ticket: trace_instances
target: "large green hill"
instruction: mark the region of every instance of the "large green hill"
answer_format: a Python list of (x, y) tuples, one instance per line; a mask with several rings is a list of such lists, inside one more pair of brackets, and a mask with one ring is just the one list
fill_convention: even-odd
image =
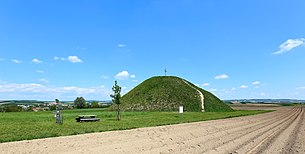
[(203, 94), (204, 98), (204, 112), (230, 111), (234, 111), (232, 109), (215, 96), (209, 92), (202, 89), (183, 79), (177, 77), (171, 76), (157, 76), (146, 80), (126, 94), (121, 98), (121, 110), (130, 111), (177, 111), (179, 106), (183, 106), (186, 111), (202, 111), (202, 104), (201, 97), (199, 91)]

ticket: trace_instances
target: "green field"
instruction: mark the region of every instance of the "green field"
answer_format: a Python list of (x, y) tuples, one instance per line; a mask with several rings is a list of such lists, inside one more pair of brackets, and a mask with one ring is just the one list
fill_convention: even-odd
[[(62, 125), (55, 124), (55, 120), (53, 116), (52, 112), (20, 112), (0, 113), (0, 143), (5, 142), (34, 139), (51, 137), (73, 135), (86, 133), (110, 131), (115, 130), (121, 130), (144, 127), (165, 125), (172, 124), (219, 119), (263, 113), (270, 111), (245, 111), (223, 112), (208, 112), (204, 113), (198, 112), (191, 112), (180, 114), (176, 112), (122, 112), (122, 121), (116, 121), (115, 112), (110, 112), (105, 109), (84, 109), (80, 110), (63, 110), (64, 118), (64, 124)], [(102, 120), (99, 122), (77, 123), (74, 119), (79, 115), (83, 115), (85, 114), (91, 115), (93, 114), (98, 116)]]

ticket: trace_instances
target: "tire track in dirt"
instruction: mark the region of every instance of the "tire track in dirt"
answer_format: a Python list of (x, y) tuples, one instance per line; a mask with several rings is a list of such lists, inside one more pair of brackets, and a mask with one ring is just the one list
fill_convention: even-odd
[[(261, 121), (257, 122), (255, 121), (251, 121), (252, 123), (247, 122), (247, 123), (244, 122), (237, 125), (241, 125), (241, 127), (236, 127), (236, 123), (234, 122), (229, 123), (232, 124), (229, 128), (228, 125), (219, 129), (219, 128), (215, 127), (211, 127), (211, 131), (209, 131), (206, 135), (200, 128), (198, 129), (194, 128), (191, 133), (197, 134), (196, 131), (201, 131), (202, 136), (193, 136), (187, 139), (184, 137), (183, 145), (173, 145), (173, 148), (178, 150), (174, 150), (174, 152), (179, 152), (179, 148), (180, 149), (187, 149), (188, 145), (191, 144), (195, 144), (199, 147), (196, 148), (200, 148), (201, 146), (205, 146), (208, 144), (213, 144), (209, 146), (215, 148), (218, 144), (221, 145), (223, 144), (246, 134), (246, 133), (250, 133), (249, 129), (251, 128), (251, 132), (255, 131), (254, 130), (263, 128), (277, 121), (281, 120), (285, 121), (287, 117), (287, 115), (289, 119), (289, 115), (291, 116), (290, 112), (287, 113), (279, 116), (273, 116), (272, 118), (268, 118), (264, 119), (267, 121)], [(232, 138), (228, 141), (224, 142), (224, 140), (220, 141), (220, 143), (218, 143), (219, 138), (223, 136), (229, 137), (227, 136), (231, 134)], [(169, 144), (171, 140), (166, 140), (165, 142)], [(158, 151), (158, 148), (154, 150)], [(244, 131), (244, 130), (248, 130), (249, 131)], [(200, 132), (197, 133), (200, 134)], [(175, 137), (174, 140), (176, 139)]]
[[(277, 138), (294, 123), (295, 123), (296, 119), (300, 116), (301, 110), (298, 110), (297, 112), (286, 121), (283, 124), (273, 128), (269, 131), (263, 134), (261, 134), (249, 140), (249, 141), (253, 140), (247, 144), (244, 144), (249, 146), (247, 147), (245, 146), (236, 151), (238, 151), (238, 153), (261, 153), (270, 148), (270, 145), (277, 145), (275, 146), (279, 149), (282, 149), (282, 147), (285, 147), (285, 143), (283, 146), (283, 144), (279, 146), (279, 144), (275, 144), (273, 143), (275, 140)], [(257, 145), (251, 148), (251, 144), (252, 142), (252, 145), (256, 144)], [(278, 150), (273, 149), (272, 152), (276, 151), (280, 151)], [(281, 136), (281, 143), (283, 141)], [(287, 132), (286, 136), (288, 134)]]
[[(264, 122), (265, 123), (260, 123), (253, 125), (242, 125), (241, 127), (237, 127), (235, 131), (226, 131), (223, 133), (218, 133), (218, 135), (211, 138), (212, 137), (205, 139), (200, 139), (203, 141), (197, 142), (198, 147), (196, 147), (200, 152), (201, 153), (211, 153), (209, 152), (215, 153), (215, 152), (219, 153), (219, 151), (228, 150), (228, 148), (233, 148), (236, 144), (235, 142), (241, 138), (248, 137), (250, 133), (256, 135), (257, 131), (262, 129), (264, 130), (268, 130), (276, 125), (279, 125), (287, 120), (291, 115), (283, 119), (283, 117), (282, 116), (272, 120)], [(206, 150), (199, 150), (202, 147), (210, 147)], [(190, 148), (190, 151), (195, 150)], [(223, 139), (219, 138), (223, 137)], [(272, 123), (272, 125), (269, 124)], [(229, 144), (229, 146), (226, 145)]]

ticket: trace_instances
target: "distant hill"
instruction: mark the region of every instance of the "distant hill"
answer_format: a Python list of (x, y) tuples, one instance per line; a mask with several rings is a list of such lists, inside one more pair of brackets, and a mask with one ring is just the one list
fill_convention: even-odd
[(5, 101), (0, 101), (0, 105), (9, 104), (24, 105), (41, 104), (46, 103), (42, 101), (32, 100), (3, 100)]
[[(200, 88), (189, 82), (181, 78), (172, 76), (157, 76), (146, 80), (126, 94), (121, 98), (121, 110), (138, 111), (178, 111), (179, 106), (183, 106), (186, 111), (195, 111), (200, 112), (204, 109), (205, 112), (229, 111), (233, 111), (229, 106), (224, 103), (218, 98), (209, 92)], [(201, 96), (203, 96), (203, 101)]]
[(240, 102), (255, 103), (305, 103), (305, 100), (289, 99), (236, 99), (232, 100), (223, 100), (226, 102)]

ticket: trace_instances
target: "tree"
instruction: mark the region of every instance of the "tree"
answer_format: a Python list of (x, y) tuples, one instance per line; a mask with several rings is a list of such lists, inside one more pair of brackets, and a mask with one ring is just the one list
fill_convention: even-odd
[(81, 109), (85, 107), (86, 103), (85, 99), (82, 97), (77, 97), (74, 101), (74, 103), (78, 109)]
[(99, 103), (97, 101), (93, 101), (91, 104), (91, 107), (94, 108), (99, 108)]
[(121, 96), (120, 91), (121, 93), (121, 88), (118, 84), (117, 86), (117, 81), (115, 81), (115, 85), (112, 87), (112, 91), (115, 93), (110, 95), (113, 99), (112, 100), (113, 103), (117, 105), (117, 119), (119, 122), (121, 118), (120, 113), (120, 103), (121, 105), (120, 100)]

